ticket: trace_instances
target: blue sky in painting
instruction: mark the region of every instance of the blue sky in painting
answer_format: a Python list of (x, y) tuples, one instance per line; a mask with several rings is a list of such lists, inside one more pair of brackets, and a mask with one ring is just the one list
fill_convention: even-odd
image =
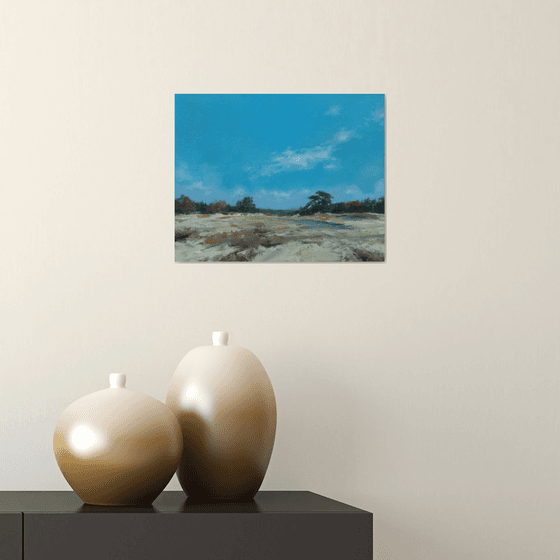
[(384, 173), (385, 137), (384, 95), (378, 94), (176, 94), (175, 99), (175, 198), (184, 195), (195, 201), (214, 202), (222, 199), (231, 204), (246, 196), (252, 196), (257, 207), (275, 209), (293, 209), (304, 205), (315, 191), (322, 190), (333, 194), (333, 202), (378, 198), (385, 195)]

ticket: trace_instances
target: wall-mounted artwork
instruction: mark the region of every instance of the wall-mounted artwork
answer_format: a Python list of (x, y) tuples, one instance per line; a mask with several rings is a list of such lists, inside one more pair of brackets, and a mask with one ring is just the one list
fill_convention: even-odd
[(175, 99), (175, 262), (379, 262), (385, 260), (385, 100), (383, 94), (176, 94)]

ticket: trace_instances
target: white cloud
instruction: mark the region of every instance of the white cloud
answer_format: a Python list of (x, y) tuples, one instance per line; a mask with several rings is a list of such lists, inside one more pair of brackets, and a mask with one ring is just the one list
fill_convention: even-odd
[(361, 200), (368, 199), (379, 199), (385, 195), (384, 179), (380, 179), (374, 184), (372, 192), (365, 192), (356, 185), (350, 185), (340, 190), (339, 192), (342, 196), (342, 198), (346, 198), (350, 196), (355, 199)]
[(328, 164), (330, 165), (326, 165), (325, 168), (326, 169), (334, 169), (337, 167), (333, 164)]
[(353, 131), (340, 130), (335, 136), (334, 141), (333, 139), (333, 144), (338, 144), (343, 143), (349, 140), (353, 135)]
[(208, 185), (201, 181), (196, 181), (198, 182), (193, 183), (184, 186), (185, 189), (190, 190), (200, 191), (204, 193), (205, 195), (209, 195), (212, 191), (212, 187)]
[(352, 185), (345, 189), (344, 193), (347, 195), (355, 196), (363, 194), (362, 193), (362, 191), (356, 185)]
[(284, 200), (288, 199), (293, 198), (293, 191), (282, 191), (274, 190), (269, 192), (269, 194), (274, 197), (278, 199), (282, 199)]
[(245, 194), (245, 189), (239, 186), (237, 186), (233, 192), (233, 194), (237, 196), (241, 196)]
[(260, 189), (260, 190), (254, 193), (253, 196), (255, 198), (266, 198), (270, 199), (273, 198), (277, 202), (281, 201), (284, 202), (290, 200), (297, 200), (302, 198), (300, 197), (308, 197), (313, 191), (307, 189), (303, 189), (298, 191), (293, 189), (287, 191), (275, 190), (268, 191), (264, 189)]
[(373, 193), (372, 198), (379, 198), (385, 196), (385, 184), (384, 179), (379, 179), (375, 184)]
[(349, 141), (355, 135), (355, 131), (342, 129), (336, 133), (332, 139), (322, 145), (298, 150), (293, 150), (289, 148), (280, 154), (272, 158), (272, 162), (264, 166), (258, 174), (261, 176), (270, 176), (280, 172), (312, 169), (319, 163), (325, 163), (337, 160), (332, 153), (337, 149), (339, 144)]
[(330, 107), (329, 108), (325, 113), (325, 115), (334, 116), (336, 116), (340, 114), (340, 107), (335, 105)]
[(263, 168), (260, 173), (261, 176), (269, 176), (284, 171), (291, 171), (307, 169), (313, 169), (319, 162), (331, 160), (332, 146), (318, 146), (313, 148), (309, 148), (297, 151), (289, 149), (285, 151), (279, 156), (274, 157), (272, 162)]
[(196, 170), (191, 170), (188, 165), (184, 163), (176, 167), (175, 174), (175, 181), (177, 186), (182, 190), (198, 191), (207, 196), (220, 187), (222, 180), (222, 176), (216, 167), (206, 164), (201, 164)]
[(371, 118), (371, 120), (377, 123), (382, 124), (384, 123), (385, 113), (384, 108), (380, 108), (373, 111)]
[(360, 188), (358, 185), (354, 184), (341, 183), (324, 189), (333, 196), (333, 202), (346, 202), (351, 200), (378, 199), (384, 195), (384, 183), (383, 178), (376, 182), (376, 183), (366, 190), (365, 188)]
[(175, 173), (175, 180), (178, 182), (182, 182), (191, 181), (193, 178), (191, 174), (188, 170), (188, 165), (184, 164), (183, 164), (176, 168)]
[[(175, 174), (175, 181), (176, 193), (184, 194), (195, 200), (220, 200), (225, 198), (225, 196), (231, 196), (231, 192), (225, 192), (221, 190), (222, 180), (222, 175), (217, 166), (204, 163), (199, 165), (189, 165), (182, 163), (176, 167)], [(242, 185), (236, 185), (238, 188)]]

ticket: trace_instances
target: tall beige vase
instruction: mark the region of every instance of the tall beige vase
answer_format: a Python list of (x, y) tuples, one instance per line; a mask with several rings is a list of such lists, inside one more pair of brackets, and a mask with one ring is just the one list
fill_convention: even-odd
[(149, 506), (165, 488), (179, 465), (182, 449), (181, 429), (174, 415), (163, 403), (152, 397), (125, 387), (126, 375), (120, 374), (110, 374), (110, 388), (95, 392), (79, 399), (64, 410), (56, 425), (53, 441), (55, 457), (62, 474), (75, 492), (86, 504), (110, 506)]
[(179, 481), (187, 496), (196, 500), (251, 500), (261, 486), (270, 461), (275, 438), (277, 417), (275, 395), (269, 378), (263, 366), (256, 356), (246, 348), (228, 346), (228, 332), (213, 332), (213, 345), (198, 347), (187, 353), (178, 366), (173, 376), (167, 393), (166, 404), (175, 414), (182, 429), (183, 441), (183, 450), (181, 462), (177, 472)]

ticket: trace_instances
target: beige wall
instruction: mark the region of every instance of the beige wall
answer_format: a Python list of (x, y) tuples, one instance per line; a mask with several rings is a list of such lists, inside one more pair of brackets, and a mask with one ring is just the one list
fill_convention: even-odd
[[(210, 341), (211, 330), (229, 330), (232, 343), (253, 349), (268, 370), (276, 391), (279, 413), (277, 441), (264, 489), (308, 489), (374, 512), (378, 560), (498, 560), (557, 559), (560, 553), (560, 354), (559, 227), (560, 115), (560, 10), (556, 1), (315, 0), (166, 1), (2, 0), (0, 7), (0, 380), (0, 490), (67, 490), (50, 448), (54, 424), (63, 407), (82, 395), (106, 387), (109, 371), (128, 373), (128, 386), (164, 400), (171, 374), (184, 352)], [(387, 94), (387, 262), (383, 264), (173, 264), (173, 94), (191, 92), (366, 92)]]

